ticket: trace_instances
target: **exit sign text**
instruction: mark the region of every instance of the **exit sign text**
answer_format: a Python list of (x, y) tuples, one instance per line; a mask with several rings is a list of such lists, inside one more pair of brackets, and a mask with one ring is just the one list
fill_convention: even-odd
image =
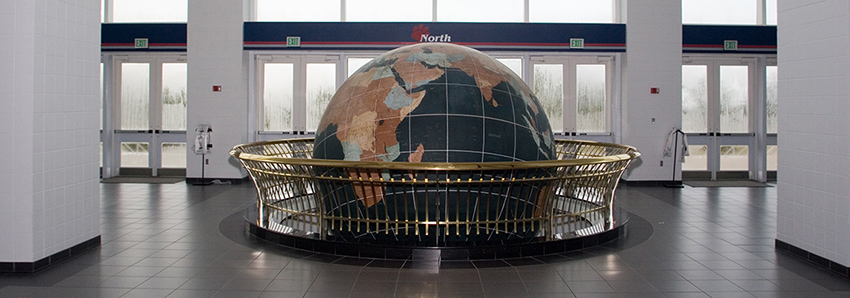
[(584, 39), (582, 38), (571, 38), (570, 41), (570, 48), (575, 48), (580, 49), (584, 48)]
[(287, 36), (286, 39), (286, 46), (289, 47), (300, 47), (301, 45), (301, 41), (299, 36)]
[(136, 38), (135, 41), (134, 48), (138, 48), (136, 49), (143, 48), (148, 48), (149, 46), (149, 40), (146, 38)]

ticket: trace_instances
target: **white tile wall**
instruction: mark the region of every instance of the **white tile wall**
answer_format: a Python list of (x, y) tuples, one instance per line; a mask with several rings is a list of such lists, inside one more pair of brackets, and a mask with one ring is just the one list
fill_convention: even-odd
[(850, 266), (850, 207), (850, 156), (846, 152), (850, 145), (850, 77), (850, 8), (847, 1), (839, 0), (813, 1), (779, 0), (779, 5), (779, 116), (779, 169), (777, 217), (777, 239), (781, 240), (846, 266)]
[(36, 261), (99, 235), (99, 205), (97, 161), (98, 99), (99, 78), (100, 0), (37, 0), (33, 1), (0, 1), (0, 38), (11, 42), (12, 46), (0, 51), (0, 60), (4, 66), (0, 73), (0, 116), (11, 129), (0, 135), (12, 152), (13, 159), (0, 158), (0, 262), (29, 262)]
[[(637, 147), (642, 154), (641, 160), (635, 163), (623, 177), (629, 181), (652, 180), (668, 180), (672, 178), (672, 157), (662, 157), (667, 135), (673, 128), (681, 126), (681, 43), (681, 6), (678, 1), (662, 0), (629, 0), (627, 4), (627, 43), (626, 62), (624, 66), (624, 94), (622, 118), (622, 143)], [(658, 94), (650, 94), (650, 87), (658, 87), (662, 91)], [(660, 166), (660, 160), (664, 160), (664, 166)], [(656, 123), (652, 123), (651, 118), (656, 118)]]
[[(241, 1), (219, 0), (188, 0), (188, 47), (187, 51), (188, 73), (188, 126), (187, 143), (192, 144), (194, 137), (194, 128), (203, 123), (212, 125), (212, 153), (206, 156), (210, 164), (205, 166), (204, 177), (221, 178), (241, 178), (246, 176), (240, 165), (232, 160), (228, 153), (234, 145), (247, 142), (247, 120), (244, 115), (248, 115), (247, 82), (247, 65), (243, 56), (242, 41), (243, 5)], [(187, 161), (187, 178), (201, 178), (201, 157), (188, 152)], [(212, 92), (212, 85), (222, 85), (222, 92)]]

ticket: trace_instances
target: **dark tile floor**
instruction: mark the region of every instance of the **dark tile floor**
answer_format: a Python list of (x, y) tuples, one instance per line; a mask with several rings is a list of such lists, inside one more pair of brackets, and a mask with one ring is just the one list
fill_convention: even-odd
[(101, 184), (102, 246), (36, 274), (9, 274), (0, 276), (0, 297), (417, 297), (807, 297), (850, 297), (850, 280), (836, 276), (774, 249), (776, 188), (701, 188), (621, 187), (618, 191), (618, 205), (634, 214), (626, 229), (626, 236), (614, 242), (577, 252), (520, 260), (420, 264), (410, 267), (411, 262), (341, 258), (310, 254), (270, 245), (254, 239), (246, 233), (240, 214), (253, 203), (254, 190), (250, 184), (234, 185), (195, 186), (179, 184)]

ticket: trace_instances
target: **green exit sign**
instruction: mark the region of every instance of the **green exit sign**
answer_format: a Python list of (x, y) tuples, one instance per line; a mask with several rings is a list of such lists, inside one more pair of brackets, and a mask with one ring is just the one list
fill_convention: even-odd
[(287, 48), (288, 47), (299, 47), (301, 46), (301, 42), (300, 37), (296, 36), (287, 36), (286, 41)]
[(135, 39), (134, 48), (148, 48), (149, 46), (149, 40), (146, 38), (137, 38)]
[(738, 50), (738, 41), (736, 40), (724, 40), (724, 50), (728, 50), (733, 51)]
[(570, 41), (570, 48), (575, 48), (580, 49), (584, 48), (584, 39), (582, 38), (571, 38)]

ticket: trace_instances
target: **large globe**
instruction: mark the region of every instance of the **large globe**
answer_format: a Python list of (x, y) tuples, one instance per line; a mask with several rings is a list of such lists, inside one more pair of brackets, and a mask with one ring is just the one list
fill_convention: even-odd
[[(329, 103), (319, 124), (312, 158), (357, 161), (418, 162), (477, 162), (549, 160), (554, 158), (553, 138), (548, 119), (538, 101), (528, 86), (506, 66), (485, 54), (464, 46), (440, 43), (421, 43), (396, 49), (379, 56), (355, 72), (339, 89)], [(472, 190), (470, 186), (448, 187), (439, 191), (390, 187), (359, 187), (353, 184), (340, 185), (330, 180), (318, 188), (328, 215), (340, 218), (360, 218), (367, 215), (383, 220), (446, 222), (470, 220), (495, 220), (532, 217), (547, 202), (537, 202), (548, 188), (542, 184), (519, 189), (497, 184), (489, 190)], [(458, 226), (434, 226), (413, 228), (380, 226), (364, 220), (358, 223), (329, 224), (331, 233), (348, 241), (380, 240), (405, 241), (416, 243), (467, 243), (477, 241), (528, 239), (535, 237), (540, 227), (532, 225), (510, 231), (476, 227), (459, 230)], [(374, 178), (423, 179), (422, 174), (385, 171), (381, 174), (352, 172), (339, 168), (315, 168), (317, 176), (328, 177)], [(518, 178), (541, 174), (506, 174), (514, 177), (479, 177), (471, 173), (462, 180)], [(433, 182), (447, 177), (429, 177)], [(449, 206), (456, 206), (454, 211), (443, 210)], [(464, 213), (469, 219), (456, 218)]]
[(443, 43), (420, 43), (399, 48), (381, 55), (359, 69), (338, 90), (328, 105), (318, 127), (314, 148), (314, 158), (360, 161), (446, 162), (475, 162), (549, 160), (553, 158), (553, 136), (545, 113), (530, 89), (515, 73), (494, 58), (468, 47)]

